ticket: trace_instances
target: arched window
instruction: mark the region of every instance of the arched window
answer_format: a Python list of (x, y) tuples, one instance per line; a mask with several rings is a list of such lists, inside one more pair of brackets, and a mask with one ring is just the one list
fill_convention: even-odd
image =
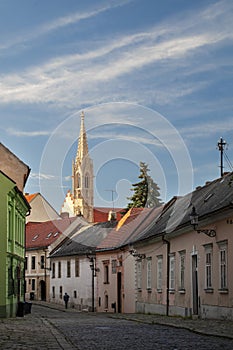
[(81, 182), (80, 175), (78, 172), (77, 177), (77, 188), (80, 188), (81, 186)]
[(89, 177), (87, 173), (85, 176), (85, 188), (89, 188)]

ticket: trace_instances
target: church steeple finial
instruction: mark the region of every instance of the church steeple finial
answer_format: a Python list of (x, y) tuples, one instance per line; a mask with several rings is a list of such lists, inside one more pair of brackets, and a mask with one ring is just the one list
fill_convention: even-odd
[(79, 136), (77, 153), (76, 158), (76, 162), (81, 162), (88, 153), (88, 145), (87, 138), (84, 121), (84, 112), (82, 111), (80, 115), (81, 119), (80, 132)]

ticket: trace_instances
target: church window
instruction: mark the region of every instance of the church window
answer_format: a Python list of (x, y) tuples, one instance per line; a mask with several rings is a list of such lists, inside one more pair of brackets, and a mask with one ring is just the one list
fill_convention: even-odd
[(89, 188), (89, 177), (87, 173), (85, 176), (85, 188)]
[(80, 188), (81, 186), (81, 182), (80, 175), (78, 172), (77, 177), (77, 187)]

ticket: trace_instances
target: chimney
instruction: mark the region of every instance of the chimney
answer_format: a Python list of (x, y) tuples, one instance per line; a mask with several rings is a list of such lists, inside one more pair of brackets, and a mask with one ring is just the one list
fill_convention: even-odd
[(116, 212), (112, 211), (109, 211), (108, 217), (108, 221), (115, 221), (116, 219)]
[(62, 212), (60, 215), (60, 216), (62, 219), (69, 218), (69, 213), (67, 212)]

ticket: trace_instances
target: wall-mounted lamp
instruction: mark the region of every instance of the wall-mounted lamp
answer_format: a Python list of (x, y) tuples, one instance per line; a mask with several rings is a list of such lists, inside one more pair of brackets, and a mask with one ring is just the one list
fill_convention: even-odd
[(141, 254), (139, 253), (134, 249), (130, 249), (129, 252), (132, 256), (137, 258), (140, 259), (145, 259), (146, 257), (146, 255), (145, 254)]
[(191, 225), (192, 225), (194, 230), (198, 233), (203, 233), (210, 237), (215, 237), (216, 235), (216, 231), (213, 229), (201, 229), (203, 230), (197, 229), (198, 225), (198, 215), (194, 206), (192, 208), (192, 211), (190, 215), (190, 219)]

